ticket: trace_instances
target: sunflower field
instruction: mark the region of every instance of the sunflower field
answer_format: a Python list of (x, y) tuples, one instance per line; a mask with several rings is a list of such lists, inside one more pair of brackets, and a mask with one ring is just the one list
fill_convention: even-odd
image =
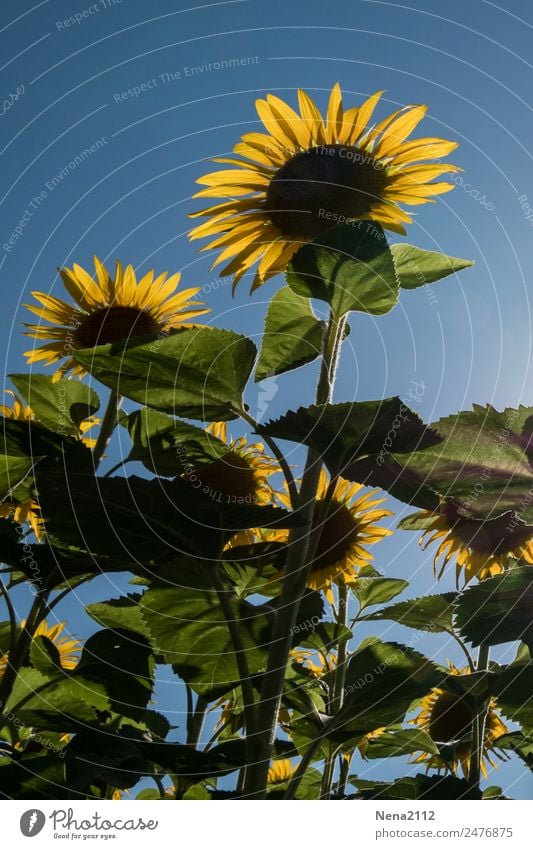
[[(344, 104), (340, 86), (333, 86), (324, 116), (306, 91), (298, 91), (296, 109), (273, 94), (255, 103), (264, 131), (247, 132), (200, 180), (191, 239), (200, 240), (239, 298), (245, 286), (268, 293), (270, 278), (284, 274), (284, 285), (270, 293), (260, 340), (212, 324), (199, 287), (184, 287), (179, 273), (150, 272), (142, 276), (124, 262), (60, 268), (64, 299), (36, 290), (26, 308), (27, 368), (9, 376), (1, 409), (3, 442), (1, 463), (0, 790), (5, 799), (254, 799), (391, 800), (508, 798), (497, 780), (497, 763), (513, 758), (533, 767), (533, 473), (533, 408), (477, 406), (429, 422), (399, 396), (333, 401), (337, 368), (351, 334), (350, 315), (376, 323), (400, 303), (449, 276), (448, 287), (474, 263), (393, 239), (413, 222), (408, 210), (455, 188), (448, 176), (461, 170), (447, 161), (457, 142), (415, 135), (427, 109), (417, 104), (378, 118), (380, 91), (359, 104)], [(254, 418), (249, 400), (254, 383), (296, 371), (309, 390), (308, 403), (274, 418)], [(438, 592), (413, 598), (408, 559), (378, 567), (380, 548), (392, 534), (401, 541), (413, 533), (432, 558)], [(80, 644), (63, 612), (74, 609), (78, 590), (100, 575), (126, 575), (130, 591), (86, 605), (93, 633)], [(184, 721), (158, 709), (157, 682), (163, 675)], [(434, 634), (452, 642), (462, 661), (442, 663), (432, 656)], [(387, 638), (390, 622), (404, 625), (413, 638), (402, 643)], [(506, 664), (490, 657), (505, 643), (515, 658)], [(12, 597), (23, 587), (28, 601), (23, 618)], [(404, 777), (390, 778), (389, 758), (405, 764)], [(411, 507), (399, 523), (394, 515), (397, 502)]]

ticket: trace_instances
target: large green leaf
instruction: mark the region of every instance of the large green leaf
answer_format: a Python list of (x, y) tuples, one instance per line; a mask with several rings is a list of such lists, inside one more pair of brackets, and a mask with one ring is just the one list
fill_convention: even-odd
[(86, 606), (86, 612), (100, 625), (112, 629), (124, 629), (141, 635), (146, 638), (150, 637), (148, 628), (142, 616), (143, 596), (137, 592), (106, 601), (93, 603)]
[(298, 251), (287, 270), (287, 283), (297, 295), (326, 301), (338, 317), (352, 310), (378, 315), (389, 312), (398, 301), (399, 285), (392, 254), (383, 230), (377, 222), (355, 221), (353, 223), (332, 228)]
[(76, 359), (100, 381), (130, 399), (144, 405), (187, 418), (206, 420), (227, 420), (236, 418), (235, 410), (242, 408), (242, 394), (251, 372), (256, 354), (256, 347), (250, 339), (232, 332), (208, 327), (195, 327), (181, 330), (165, 337), (138, 343), (117, 343), (75, 352)]
[(172, 418), (163, 413), (145, 407), (130, 414), (125, 421), (133, 445), (127, 459), (141, 461), (148, 469), (156, 474), (169, 476), (180, 475), (189, 470), (196, 469), (202, 465), (219, 459), (228, 452), (228, 445), (205, 430)]
[(474, 645), (482, 643), (493, 645), (520, 640), (529, 643), (533, 640), (533, 567), (523, 567), (514, 569), (480, 583), (465, 590), (458, 598), (456, 606), (456, 624), (464, 637)]
[(65, 776), (64, 761), (53, 751), (45, 754), (33, 754), (23, 755), (17, 762), (7, 758), (0, 757), (0, 797), (6, 800), (53, 800), (83, 798), (78, 794), (72, 791), (65, 785)]
[(386, 456), (390, 449), (388, 443), (397, 452), (412, 452), (424, 446), (434, 445), (440, 441), (423, 423), (417, 414), (410, 410), (397, 396), (377, 401), (356, 402), (299, 408), (296, 412), (290, 411), (278, 419), (259, 426), (257, 431), (271, 436), (298, 442), (314, 448), (323, 456), (331, 473), (363, 481), (365, 476), (353, 477), (353, 470), (358, 468), (356, 462), (360, 458), (374, 457), (379, 467), (381, 456)]
[(310, 362), (320, 355), (325, 331), (325, 323), (317, 319), (313, 312), (309, 299), (298, 295), (286, 286), (276, 293), (270, 302), (267, 313), (261, 349), (254, 380), (259, 381), (290, 370)]
[(414, 289), (434, 282), (475, 264), (471, 261), (446, 255), (441, 253), (422, 249), (409, 244), (399, 243), (391, 246), (396, 271), (401, 287), (405, 289)]
[[(236, 658), (230, 633), (213, 582), (213, 567), (190, 566), (184, 562), (175, 571), (174, 586), (152, 586), (145, 594), (143, 600), (143, 615), (156, 648), (191, 687), (202, 696), (213, 699), (233, 689), (240, 679)], [(228, 599), (243, 642), (246, 660), (252, 674), (262, 670), (266, 661), (270, 628), (269, 615), (263, 610), (229, 595)]]
[(171, 560), (184, 555), (217, 557), (227, 541), (238, 531), (253, 527), (288, 527), (299, 522), (299, 515), (265, 505), (228, 503), (222, 496), (212, 498), (200, 492), (186, 481), (178, 478), (172, 481), (157, 479), (148, 480), (137, 477), (96, 478), (89, 475), (70, 475), (66, 487), (62, 475), (47, 474), (37, 478), (41, 508), (49, 534), (63, 545), (75, 546), (92, 553), (114, 558), (134, 571), (144, 564), (153, 564)]
[(454, 629), (452, 621), (454, 611), (453, 604), (457, 596), (455, 593), (435, 594), (399, 602), (390, 606), (368, 614), (365, 618), (375, 620), (391, 620), (411, 628), (434, 633), (445, 632), (450, 632)]
[[(514, 522), (520, 533), (520, 522), (533, 523), (533, 500), (530, 495), (533, 484), (532, 462), (533, 408), (520, 407), (499, 412), (490, 406), (474, 405), (473, 410), (460, 412), (431, 423), (430, 428), (441, 438), (432, 444), (421, 445), (412, 453), (399, 453), (394, 443), (378, 464), (374, 459), (358, 461), (359, 476), (366, 474), (370, 483), (382, 486), (406, 501), (425, 508), (428, 503), (420, 500), (428, 488), (457, 502), (475, 520), (496, 519), (507, 511), (515, 510), (519, 516)], [(478, 533), (500, 539), (513, 518), (510, 514), (505, 520), (502, 527), (485, 525)], [(512, 536), (512, 526), (507, 533)]]
[(371, 731), (379, 726), (395, 724), (402, 721), (413, 700), (423, 697), (442, 681), (443, 675), (433, 663), (420, 653), (408, 646), (395, 643), (388, 643), (372, 637), (364, 641), (348, 663), (345, 685), (345, 705), (334, 721), (335, 729)]
[(54, 380), (52, 376), (31, 373), (27, 374), (11, 374), (10, 378), (20, 394), (31, 407), (35, 415), (36, 419), (52, 431), (75, 436), (79, 434), (79, 426), (81, 422), (98, 411), (100, 404), (98, 396), (93, 389), (80, 381), (64, 379)]
[(403, 756), (417, 752), (424, 752), (439, 755), (439, 750), (428, 733), (418, 728), (399, 728), (395, 729), (387, 729), (381, 733), (369, 739), (365, 749), (365, 758), (372, 759)]

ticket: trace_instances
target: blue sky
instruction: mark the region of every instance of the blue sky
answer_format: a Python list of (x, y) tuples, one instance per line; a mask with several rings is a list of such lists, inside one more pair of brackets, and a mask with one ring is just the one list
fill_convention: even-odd
[[(187, 241), (188, 214), (200, 205), (190, 197), (209, 157), (229, 153), (241, 133), (260, 128), (253, 101), (270, 90), (294, 104), (297, 87), (306, 88), (323, 108), (332, 84), (339, 80), (349, 106), (381, 88), (386, 90), (378, 116), (410, 103), (428, 103), (429, 113), (418, 134), (460, 140), (452, 160), (464, 169), (463, 184), (431, 205), (419, 207), (407, 239), (417, 245), (476, 260), (476, 266), (427, 290), (403, 293), (400, 306), (383, 318), (354, 315), (336, 389), (336, 400), (373, 399), (397, 393), (406, 399), (414, 382), (424, 387), (417, 409), (427, 420), (489, 401), (499, 408), (533, 403), (531, 377), (531, 269), (533, 257), (533, 182), (530, 153), (532, 132), (530, 51), (533, 14), (528, 0), (449, 2), (378, 2), (374, 0), (339, 0), (335, 3), (245, 0), (218, 3), (124, 0), (89, 2), (4, 0), (0, 17), (2, 53), (0, 272), (3, 296), (1, 315), (5, 373), (25, 370), (22, 352), (30, 346), (19, 330), (31, 289), (62, 294), (56, 266), (77, 262), (88, 267), (94, 253), (112, 263), (116, 256), (140, 269), (182, 270), (182, 286), (200, 285), (214, 324), (256, 336), (260, 334), (267, 301), (283, 281), (278, 277), (250, 299), (244, 281), (235, 295), (209, 271), (210, 258)], [(435, 590), (429, 555), (420, 552), (414, 536), (402, 532), (381, 544), (375, 564), (389, 575), (413, 578), (412, 595)], [(315, 373), (313, 367), (251, 392), (249, 403), (266, 407), (265, 418), (310, 401)], [(81, 613), (81, 602), (116, 595), (123, 584), (104, 586), (100, 580), (79, 593), (79, 608), (68, 607), (71, 628), (84, 637), (92, 626)], [(515, 764), (502, 767), (492, 778), (516, 797), (531, 798), (532, 780)], [(387, 631), (386, 638), (407, 640), (413, 635), (396, 626)], [(456, 652), (432, 637), (440, 661)], [(91, 145), (96, 149), (74, 169), (69, 164)], [(8, 242), (22, 218), (26, 221), (13, 245)], [(172, 704), (162, 685), (159, 707)], [(231, 59), (241, 60), (238, 69), (223, 66)], [(399, 775), (403, 767), (393, 764), (388, 773)], [(452, 589), (452, 575), (439, 588)]]

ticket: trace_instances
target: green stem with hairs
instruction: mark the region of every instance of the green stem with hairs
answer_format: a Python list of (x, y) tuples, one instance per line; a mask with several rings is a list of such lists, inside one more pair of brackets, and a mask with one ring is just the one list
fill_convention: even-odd
[[(484, 746), (485, 729), (488, 707), (488, 699), (483, 699), (476, 706), (472, 723), (472, 740), (470, 762), (468, 780), (471, 787), (479, 789)], [(490, 649), (488, 645), (481, 644), (479, 648), (476, 669), (477, 672), (488, 670), (490, 655)]]
[(111, 390), (107, 406), (93, 451), (93, 459), (95, 470), (97, 469), (101, 461), (117, 423), (118, 417), (118, 411), (122, 401), (121, 397), (115, 390)]
[[(254, 762), (248, 765), (244, 794), (247, 799), (265, 799), (267, 776), (276, 731), (278, 714), (294, 628), (302, 598), (305, 592), (310, 566), (308, 554), (320, 473), (322, 466), (322, 457), (313, 448), (309, 448), (297, 504), (303, 524), (290, 533), (289, 550), (277, 616), (275, 621), (267, 665), (264, 675), (257, 721), (257, 741), (254, 747)], [(324, 342), (321, 369), (316, 394), (316, 404), (323, 405), (331, 400), (338, 359), (345, 326), (345, 317), (339, 318), (331, 312)]]

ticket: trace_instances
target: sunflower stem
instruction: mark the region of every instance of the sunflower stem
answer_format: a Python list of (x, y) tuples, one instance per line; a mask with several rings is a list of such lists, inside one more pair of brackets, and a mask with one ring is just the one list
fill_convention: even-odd
[[(487, 699), (483, 699), (476, 707), (472, 724), (472, 744), (468, 779), (470, 786), (479, 789), (483, 759), (485, 728), (488, 707), (488, 703)], [(490, 655), (490, 647), (482, 643), (479, 648), (476, 669), (477, 672), (488, 670)]]
[(209, 703), (206, 699), (199, 695), (197, 698), (195, 707), (189, 717), (188, 725), (187, 744), (194, 747), (198, 745), (205, 718), (206, 711)]
[(320, 797), (321, 800), (326, 800), (330, 799), (332, 786), (333, 782), (334, 772), (335, 756), (330, 754), (325, 761), (324, 771), (322, 781)]
[[(247, 799), (265, 799), (268, 770), (275, 738), (278, 716), (287, 665), (297, 616), (302, 598), (305, 592), (310, 566), (308, 555), (320, 473), (322, 466), (322, 457), (313, 448), (309, 448), (297, 504), (303, 524), (290, 534), (289, 551), (279, 604), (278, 615), (275, 621), (266, 670), (264, 674), (257, 720), (257, 742), (254, 748), (254, 761), (249, 763), (244, 790)], [(331, 311), (325, 337), (321, 369), (316, 394), (316, 404), (321, 405), (326, 404), (331, 400), (338, 359), (345, 326), (345, 317), (338, 317)]]
[(12, 652), (8, 654), (7, 666), (0, 682), (0, 709), (4, 709), (11, 695), (19, 670), (26, 662), (35, 633), (40, 623), (45, 618), (48, 599), (51, 591), (46, 583), (36, 594), (25, 624), (21, 630)]
[(93, 451), (93, 460), (96, 472), (101, 461), (118, 421), (118, 411), (122, 402), (122, 398), (115, 390), (111, 390), (107, 406), (97, 439)]
[(215, 571), (214, 576), (216, 593), (230, 634), (240, 678), (240, 683), (243, 700), (246, 731), (246, 738), (247, 762), (252, 764), (255, 757), (256, 735), (256, 708), (254, 692), (244, 644), (234, 612), (227, 596), (227, 590), (218, 572)]

